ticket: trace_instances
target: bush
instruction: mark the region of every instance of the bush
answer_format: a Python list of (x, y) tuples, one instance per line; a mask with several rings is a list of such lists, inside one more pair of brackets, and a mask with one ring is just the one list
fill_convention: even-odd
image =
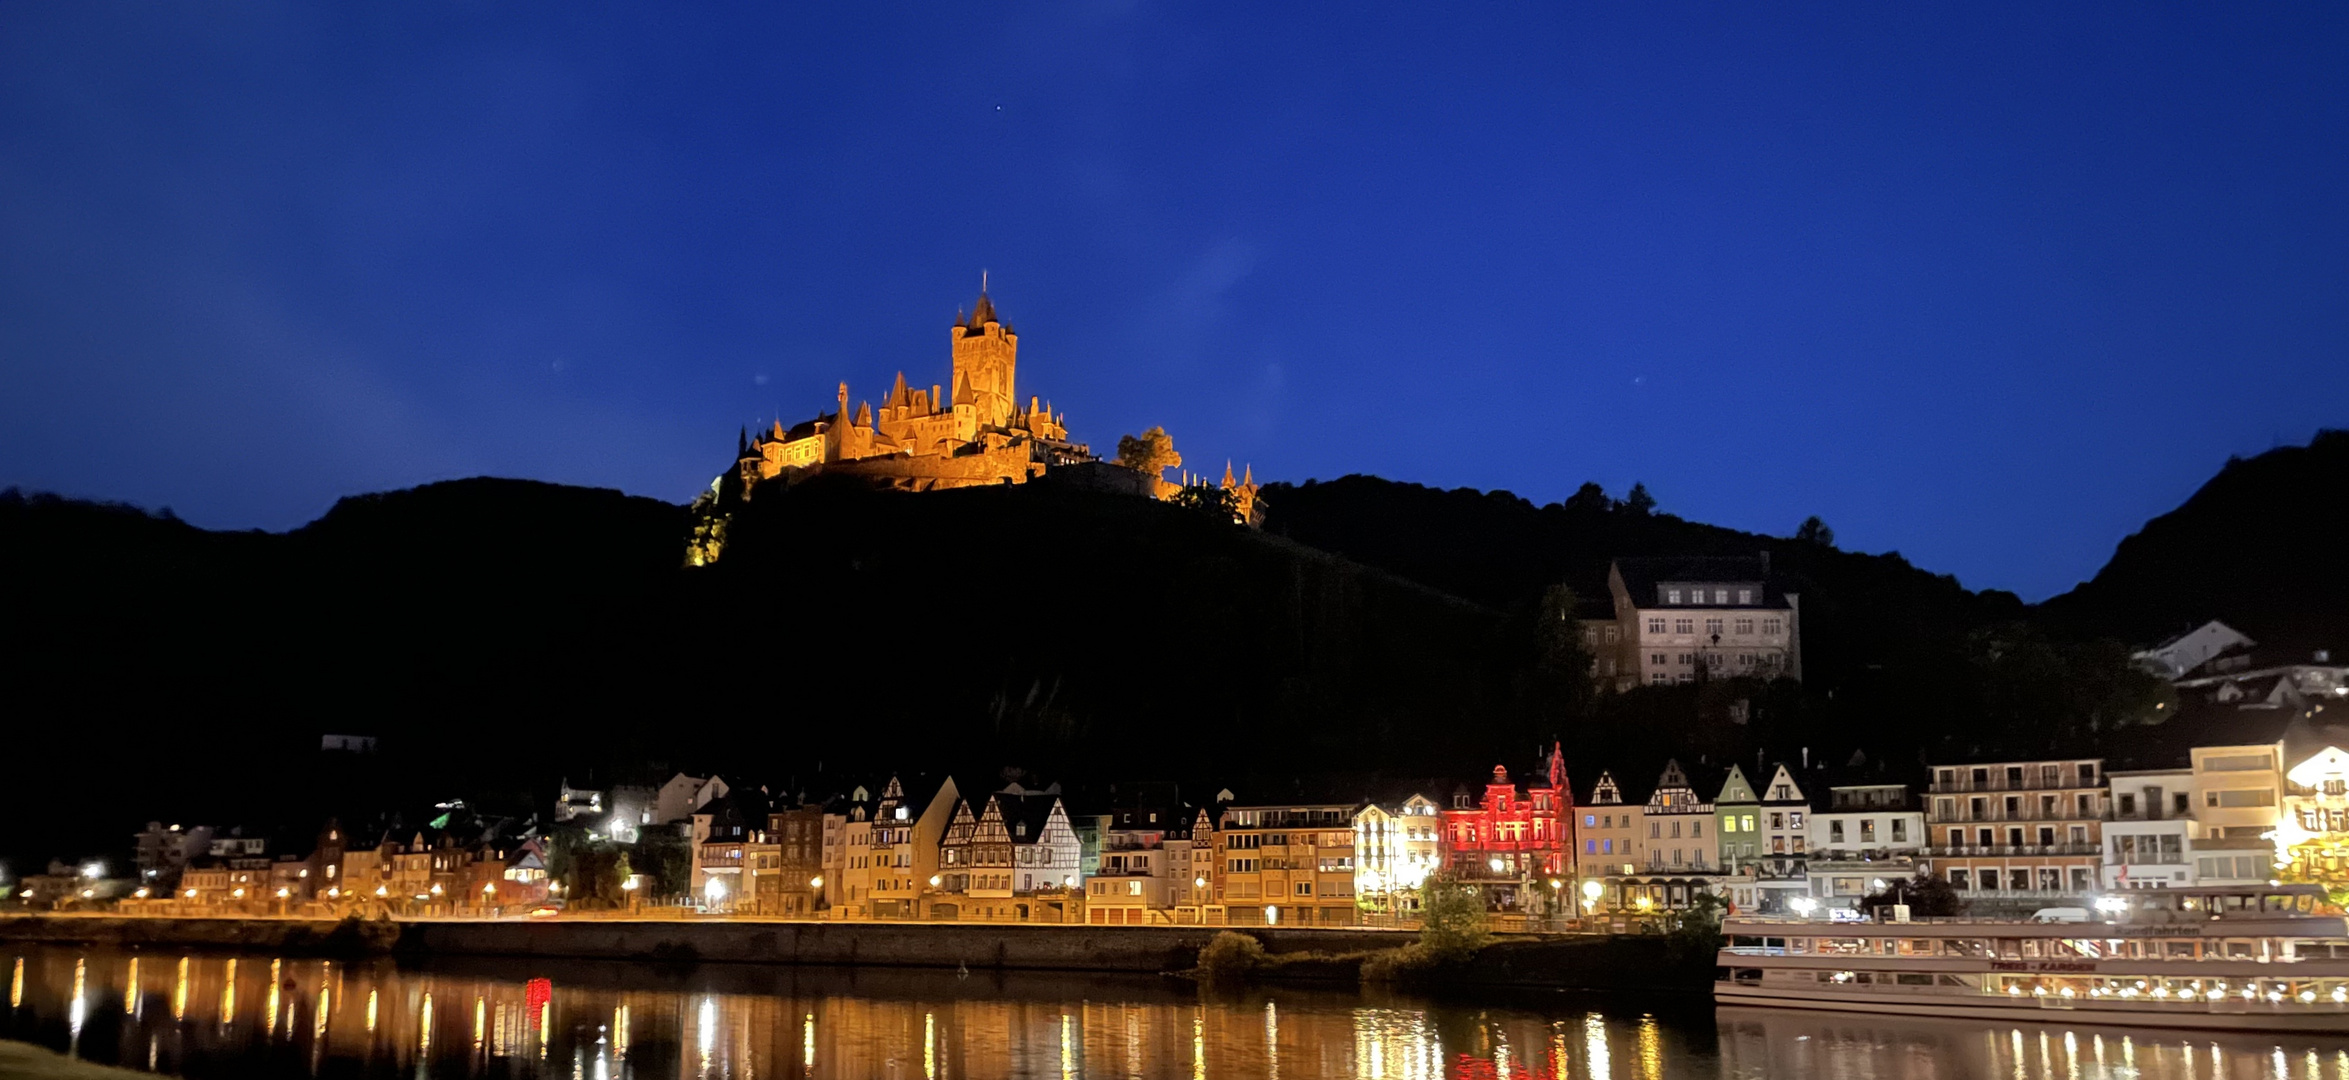
[(1201, 950), (1198, 959), (1198, 970), (1203, 979), (1213, 982), (1242, 982), (1252, 973), (1268, 965), (1269, 957), (1261, 942), (1248, 935), (1228, 930), (1219, 933)]

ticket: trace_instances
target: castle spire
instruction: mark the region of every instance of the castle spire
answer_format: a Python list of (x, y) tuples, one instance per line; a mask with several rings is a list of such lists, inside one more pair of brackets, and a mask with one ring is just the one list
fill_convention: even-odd
[(1235, 483), (1231, 465), (1227, 458), (1227, 464), (1225, 473), (1222, 480), (1222, 487), (1227, 489), (1235, 487)]

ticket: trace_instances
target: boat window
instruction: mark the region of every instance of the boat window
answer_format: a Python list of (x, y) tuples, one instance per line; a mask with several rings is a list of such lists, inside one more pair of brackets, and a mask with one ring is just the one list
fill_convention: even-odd
[(2009, 959), (2021, 958), (2019, 939), (1997, 939), (1997, 949), (1999, 957)]
[(1934, 982), (1933, 974), (1927, 973), (1901, 973), (1896, 976), (1898, 985), (1911, 986), (1931, 986)]
[(1950, 974), (1941, 974), (1937, 976), (1938, 984), (1945, 987), (1972, 987), (1978, 985), (1974, 980), (1975, 976), (1962, 976)]
[(1989, 956), (1989, 942), (1979, 939), (1946, 939), (1943, 944), (1944, 955), (1979, 958)]
[(1856, 954), (1863, 951), (1862, 939), (1846, 938), (1822, 938), (1817, 940), (1818, 951), (1823, 954)]
[(2230, 958), (2247, 958), (2254, 957), (2256, 953), (2253, 942), (2239, 939), (2230, 939), (2225, 942), (2226, 956)]
[(2196, 942), (2192, 940), (2170, 940), (2165, 943), (2167, 957), (2171, 959), (2193, 959), (2195, 955), (2195, 948)]
[(2043, 954), (2043, 943), (2037, 939), (2024, 939), (2020, 941), (2021, 949), (2021, 955), (2025, 958), (2040, 958)]

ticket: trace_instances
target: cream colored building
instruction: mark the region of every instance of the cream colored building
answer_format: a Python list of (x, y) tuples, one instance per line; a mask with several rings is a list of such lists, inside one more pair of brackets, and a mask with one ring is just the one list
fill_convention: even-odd
[(2283, 745), (2281, 741), (2193, 747), (2191, 751), (2190, 800), (2195, 823), (2189, 840), (2197, 884), (2259, 884), (2273, 877), (2284, 792)]
[(1798, 595), (1782, 591), (1770, 572), (1768, 555), (1749, 557), (1618, 558), (1609, 569), (1609, 587), (1620, 632), (1615, 677), (1617, 687), (1693, 682), (1699, 678), (1802, 678)]
[(1355, 893), (1373, 909), (1403, 916), (1417, 910), (1420, 886), (1443, 865), (1440, 807), (1425, 795), (1415, 793), (1392, 802), (1366, 802), (1355, 815)]
[(1212, 884), (1223, 921), (1233, 925), (1335, 926), (1356, 924), (1354, 821), (1357, 800), (1226, 807), (1216, 830)]

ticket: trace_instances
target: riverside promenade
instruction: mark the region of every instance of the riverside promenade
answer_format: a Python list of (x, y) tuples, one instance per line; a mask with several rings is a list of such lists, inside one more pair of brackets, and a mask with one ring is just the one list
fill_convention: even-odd
[[(295, 918), (136, 917), (92, 914), (0, 916), (0, 944), (33, 943), (129, 948), (265, 951), (291, 954), (518, 957), (672, 963), (727, 963), (1156, 974), (1188, 971), (1222, 927), (847, 922), (750, 918), (636, 919), (612, 916), (487, 919), (324, 920)], [(1482, 985), (1663, 991), (1709, 989), (1711, 966), (1671, 961), (1660, 938), (1581, 935), (1505, 935), (1471, 963), (1465, 981)], [(1352, 928), (1246, 928), (1270, 953), (1353, 957), (1406, 944), (1417, 936), (1401, 931)], [(1319, 970), (1332, 979), (1353, 979), (1353, 964), (1303, 965), (1298, 974)]]

